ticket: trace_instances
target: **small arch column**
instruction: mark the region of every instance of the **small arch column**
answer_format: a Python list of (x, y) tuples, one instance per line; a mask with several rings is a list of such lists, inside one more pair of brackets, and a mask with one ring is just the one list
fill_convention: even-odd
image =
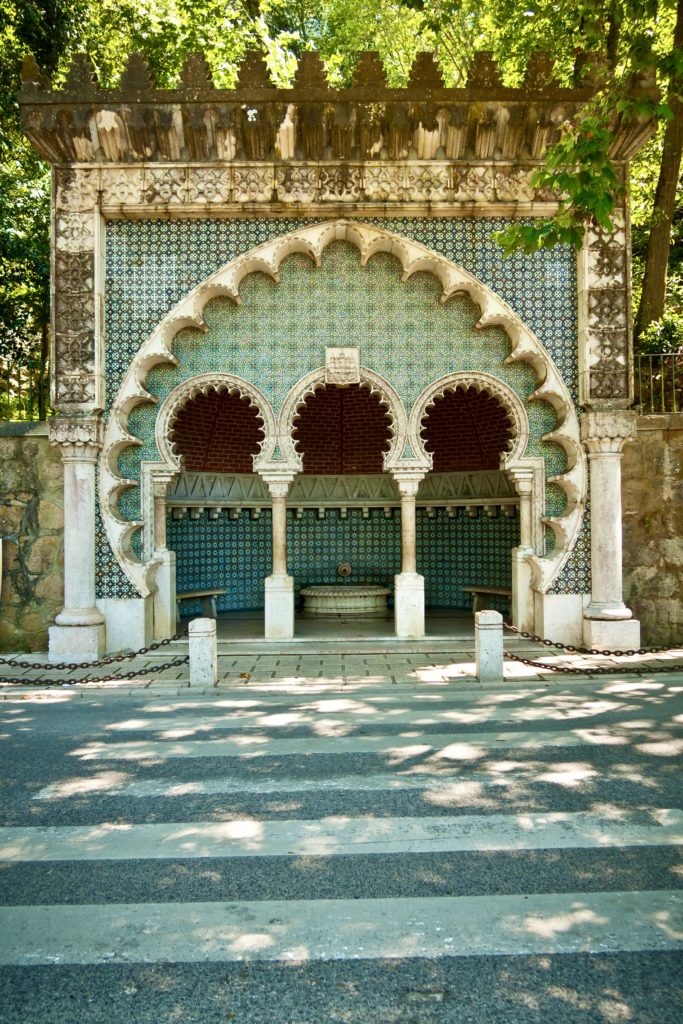
[(294, 473), (281, 473), (267, 472), (259, 474), (268, 486), (271, 497), (271, 518), (272, 574), (264, 580), (265, 592), (265, 604), (264, 625), (266, 639), (291, 639), (294, 635), (294, 579), (287, 572), (287, 543), (286, 539), (287, 517), (286, 498), (294, 478)]
[(158, 564), (155, 579), (157, 589), (153, 597), (153, 631), (155, 640), (169, 639), (175, 634), (177, 626), (176, 575), (176, 553), (167, 547), (166, 525), (167, 513), (167, 495), (169, 486), (178, 474), (166, 472), (153, 472), (151, 480), (151, 486), (153, 502), (153, 535), (154, 539), (152, 557)]
[(424, 472), (412, 470), (408, 471), (396, 470), (392, 474), (398, 488), (401, 504), (401, 573), (395, 576), (395, 630), (397, 638), (416, 639), (425, 636), (424, 577), (417, 573), (416, 554), (416, 499), (420, 482), (426, 476)]
[(534, 470), (532, 466), (517, 466), (507, 470), (507, 474), (511, 480), (519, 497), (520, 544), (511, 550), (512, 564), (512, 583), (511, 614), (512, 624), (518, 628), (527, 631), (534, 631), (534, 598), (532, 586), (533, 574), (529, 558), (535, 554), (533, 539)]

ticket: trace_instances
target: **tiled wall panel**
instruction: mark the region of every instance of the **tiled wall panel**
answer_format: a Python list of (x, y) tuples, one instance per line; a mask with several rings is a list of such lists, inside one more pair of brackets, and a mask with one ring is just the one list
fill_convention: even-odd
[[(475, 311), (467, 299), (457, 299), (445, 308), (438, 305), (438, 290), (430, 275), (419, 275), (402, 285), (392, 258), (381, 254), (362, 272), (355, 252), (342, 244), (327, 252), (322, 273), (299, 256), (283, 265), (283, 285), (276, 288), (270, 280), (254, 274), (243, 283), (244, 304), (238, 312), (221, 300), (207, 305), (208, 337), (188, 330), (175, 346), (182, 366), (153, 370), (147, 384), (160, 400), (183, 378), (209, 369), (229, 369), (256, 380), (277, 406), (291, 383), (320, 362), (325, 344), (343, 344), (360, 336), (363, 362), (389, 377), (408, 405), (426, 382), (449, 369), (476, 368), (498, 373), (525, 399), (535, 385), (534, 375), (522, 364), (503, 370), (501, 361), (510, 347), (502, 330), (474, 331)], [(264, 218), (259, 220), (110, 222), (107, 226), (106, 269), (107, 403), (111, 402), (134, 353), (164, 315), (188, 291), (220, 266), (256, 245), (312, 220)], [(415, 239), (460, 264), (487, 283), (517, 311), (552, 354), (575, 400), (577, 387), (575, 254), (564, 248), (505, 260), (490, 234), (506, 225), (503, 219), (368, 218), (369, 222)], [(154, 407), (142, 405), (131, 415), (129, 429), (143, 440), (142, 449), (128, 449), (120, 461), (125, 476), (137, 478), (140, 458), (157, 458), (153, 440)], [(549, 475), (563, 469), (563, 450), (540, 443), (540, 436), (553, 426), (549, 406), (536, 402), (528, 405), (533, 440), (528, 454), (545, 454)], [(105, 540), (100, 533), (98, 563), (99, 596), (134, 596), (134, 592), (112, 559)], [(587, 530), (554, 590), (585, 591), (588, 587)], [(122, 496), (121, 511), (130, 518), (139, 517), (139, 494), (133, 489)], [(564, 496), (558, 488), (549, 484), (546, 511), (552, 515), (562, 511)], [(425, 331), (432, 339), (425, 349)]]
[[(218, 586), (228, 592), (217, 600), (218, 611), (263, 608), (263, 580), (270, 572), (270, 513), (264, 511), (258, 520), (251, 520), (245, 512), (235, 521), (223, 513), (216, 521), (203, 516), (197, 520), (168, 520), (168, 543), (177, 552), (177, 585), (179, 591)], [(300, 520), (288, 513), (288, 570), (294, 578), (297, 594), (303, 586), (343, 582), (337, 575), (337, 565), (348, 561), (353, 568), (348, 584), (375, 583), (393, 588), (393, 576), (400, 571), (400, 515), (397, 509), (388, 519), (382, 509), (372, 509), (366, 519), (359, 510), (349, 510), (346, 519), (333, 509), (320, 519), (315, 510), (306, 510)], [(425, 576), (425, 599), (428, 607), (471, 608), (471, 597), (461, 587), (475, 584), (505, 587), (511, 586), (511, 550), (518, 542), (518, 517), (469, 517), (463, 512), (451, 519), (442, 511), (432, 518), (418, 510), (417, 523), (418, 571)], [(184, 612), (200, 612), (199, 604), (185, 603)], [(498, 604), (506, 610), (505, 598)]]

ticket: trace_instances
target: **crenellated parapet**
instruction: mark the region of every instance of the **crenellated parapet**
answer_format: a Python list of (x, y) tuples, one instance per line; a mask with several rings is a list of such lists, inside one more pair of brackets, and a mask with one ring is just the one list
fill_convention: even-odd
[[(278, 88), (271, 82), (263, 57), (250, 51), (243, 60), (234, 89), (216, 89), (204, 55), (189, 55), (175, 89), (156, 89), (145, 59), (137, 53), (131, 56), (117, 88), (102, 89), (89, 56), (74, 57), (62, 89), (53, 91), (31, 57), (25, 61), (20, 102), (26, 133), (42, 156), (54, 164), (200, 163), (212, 162), (349, 164), (344, 173), (354, 178), (354, 164), (412, 160), (465, 162), (535, 163), (558, 137), (562, 127), (594, 94), (590, 76), (581, 88), (564, 88), (554, 82), (552, 64), (546, 53), (533, 54), (519, 88), (505, 87), (490, 52), (475, 53), (464, 88), (447, 88), (432, 53), (418, 53), (405, 88), (389, 88), (377, 53), (361, 54), (351, 86), (337, 90), (328, 83), (320, 55), (309, 52), (302, 56), (292, 88)], [(649, 121), (627, 122), (615, 112), (613, 158), (618, 162), (628, 161), (652, 131)], [(302, 191), (308, 196), (313, 183), (310, 167), (293, 175), (274, 176), (274, 187), (282, 197)], [(472, 189), (472, 182), (444, 174), (429, 186), (438, 194)], [(391, 193), (410, 188), (410, 179), (383, 182), (373, 175), (358, 188)], [(512, 195), (520, 189), (508, 174), (504, 185), (490, 184)], [(633, 83), (633, 96), (650, 95), (654, 90), (646, 83)], [(317, 176), (315, 188), (343, 187), (337, 177), (331, 182)], [(230, 190), (244, 191), (244, 181), (231, 179)], [(182, 201), (167, 182), (169, 201)], [(153, 178), (144, 186), (154, 191)]]

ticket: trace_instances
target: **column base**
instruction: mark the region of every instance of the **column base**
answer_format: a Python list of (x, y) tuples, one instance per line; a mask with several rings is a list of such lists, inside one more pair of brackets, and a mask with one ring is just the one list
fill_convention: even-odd
[(425, 636), (424, 581), (424, 577), (416, 573), (402, 573), (394, 576), (395, 590), (394, 596), (395, 608), (395, 632), (397, 637), (407, 639), (417, 639)]
[(593, 619), (607, 621), (617, 621), (628, 620), (632, 618), (632, 612), (623, 602), (619, 603), (601, 603), (591, 601), (584, 612), (585, 619)]
[(273, 575), (265, 578), (265, 639), (292, 639), (294, 635), (294, 578), (290, 576)]
[(602, 620), (586, 618), (584, 622), (583, 642), (586, 647), (599, 650), (636, 650), (640, 648), (640, 621), (633, 619), (611, 620)]
[(98, 660), (105, 652), (105, 628), (103, 623), (96, 625), (56, 625), (49, 628), (48, 661), (53, 664), (65, 662), (72, 662), (85, 664)]

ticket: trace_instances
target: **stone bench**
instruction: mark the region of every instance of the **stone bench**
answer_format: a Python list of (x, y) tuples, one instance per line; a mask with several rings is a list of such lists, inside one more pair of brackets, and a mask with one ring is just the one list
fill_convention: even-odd
[(505, 596), (511, 599), (512, 593), (510, 588), (478, 586), (466, 586), (462, 588), (463, 592), (473, 594), (473, 612), (476, 613), (482, 609), (481, 599), (486, 595), (496, 595)]
[(190, 591), (176, 593), (176, 606), (177, 610), (176, 617), (177, 622), (180, 622), (181, 614), (181, 602), (185, 600), (201, 599), (202, 615), (207, 618), (211, 618), (215, 619), (217, 617), (216, 602), (217, 597), (226, 593), (225, 589), (216, 588)]

